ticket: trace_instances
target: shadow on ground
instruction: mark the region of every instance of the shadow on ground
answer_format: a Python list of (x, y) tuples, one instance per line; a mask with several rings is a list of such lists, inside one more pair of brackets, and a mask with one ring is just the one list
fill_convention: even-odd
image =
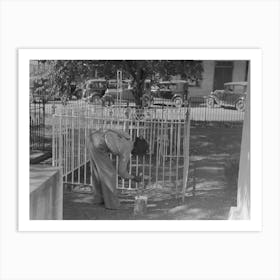
[(148, 206), (147, 213), (142, 216), (133, 216), (134, 196), (130, 194), (120, 194), (122, 209), (118, 210), (109, 210), (104, 208), (103, 205), (93, 205), (92, 202), (93, 197), (88, 194), (81, 194), (70, 192), (64, 192), (64, 219), (69, 220), (129, 220), (133, 219), (148, 220), (175, 220), (220, 220), (227, 219), (228, 213), (231, 206), (236, 206), (237, 184), (238, 170), (241, 141), (242, 127), (191, 127), (190, 155), (190, 164), (188, 188), (184, 203), (182, 201), (182, 197), (175, 197), (171, 195), (162, 199), (156, 199), (152, 198), (148, 199)]

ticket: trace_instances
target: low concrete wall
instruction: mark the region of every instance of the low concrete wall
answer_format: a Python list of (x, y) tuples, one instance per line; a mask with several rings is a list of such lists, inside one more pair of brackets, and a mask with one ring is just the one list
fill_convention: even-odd
[(63, 192), (62, 173), (60, 168), (41, 165), (31, 165), (30, 168), (30, 220), (55, 220), (62, 219), (63, 215)]

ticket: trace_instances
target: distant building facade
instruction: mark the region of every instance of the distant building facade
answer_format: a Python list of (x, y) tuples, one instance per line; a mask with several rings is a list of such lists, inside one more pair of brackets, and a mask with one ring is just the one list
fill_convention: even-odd
[(224, 83), (228, 82), (247, 81), (247, 76), (249, 61), (242, 60), (242, 61), (238, 60), (232, 61), (222, 61), (204, 60), (203, 63), (203, 68), (204, 70), (202, 74), (202, 78), (197, 86), (190, 86), (189, 88), (190, 92), (190, 96), (202, 96), (210, 94), (214, 90), (219, 89), (223, 89)]

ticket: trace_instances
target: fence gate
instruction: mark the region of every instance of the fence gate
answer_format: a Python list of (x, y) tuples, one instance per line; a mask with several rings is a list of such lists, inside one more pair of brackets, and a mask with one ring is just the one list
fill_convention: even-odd
[[(118, 184), (117, 188), (121, 190), (135, 190), (141, 185), (147, 187), (157, 184), (163, 188), (167, 187), (172, 190), (173, 194), (177, 196), (185, 192), (188, 174), (189, 156), (189, 134), (190, 118), (189, 111), (177, 109), (141, 109), (141, 110), (130, 108), (101, 108), (96, 107), (95, 110), (76, 110), (72, 109), (62, 114), (53, 116), (52, 138), (53, 144), (53, 165), (62, 167), (63, 173), (63, 181), (69, 185), (92, 186), (90, 171), (90, 160), (86, 145), (88, 135), (95, 130), (100, 129), (116, 129), (123, 130), (130, 134), (132, 142), (138, 136), (142, 135), (149, 145), (149, 153), (144, 156), (131, 156), (128, 166), (129, 172), (133, 174), (141, 174), (143, 179), (141, 183), (137, 183), (130, 180), (125, 180), (118, 177), (117, 180)], [(118, 168), (118, 157), (111, 155), (111, 159)]]

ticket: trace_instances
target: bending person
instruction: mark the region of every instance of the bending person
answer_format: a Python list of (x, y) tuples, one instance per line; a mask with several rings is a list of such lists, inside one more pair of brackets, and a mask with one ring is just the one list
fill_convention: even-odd
[(105, 203), (105, 208), (112, 209), (120, 209), (120, 203), (117, 194), (117, 181), (116, 170), (109, 156), (109, 153), (119, 156), (118, 173), (123, 179), (129, 179), (137, 182), (141, 181), (140, 177), (129, 174), (127, 170), (128, 161), (131, 153), (137, 156), (137, 142), (130, 141), (130, 135), (129, 135), (123, 131), (110, 129), (106, 130), (98, 130), (89, 135), (87, 144), (90, 155), (91, 165), (92, 170), (91, 171), (92, 181), (96, 192), (95, 203)]

